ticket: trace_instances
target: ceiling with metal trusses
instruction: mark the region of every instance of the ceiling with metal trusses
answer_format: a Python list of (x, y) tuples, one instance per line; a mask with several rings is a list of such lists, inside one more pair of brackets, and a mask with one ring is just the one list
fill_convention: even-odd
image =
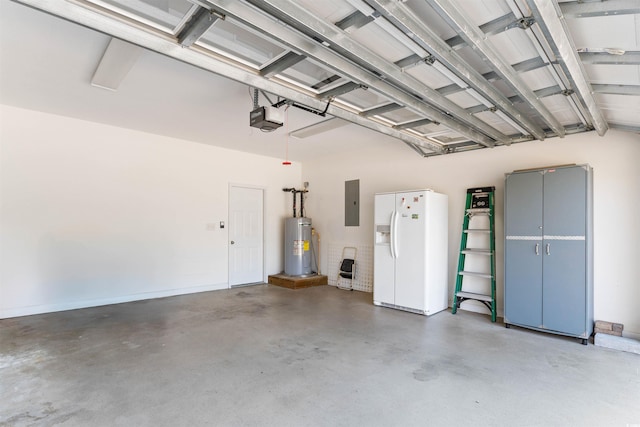
[(567, 1), (535, 0), (74, 0), (18, 0), (24, 4), (171, 57), (247, 85), (257, 92), (274, 107), (295, 106), (323, 118), (319, 129), (332, 129), (351, 122), (400, 140), (424, 157), (486, 148), (591, 131), (604, 135), (610, 127), (640, 133), (640, 0)]

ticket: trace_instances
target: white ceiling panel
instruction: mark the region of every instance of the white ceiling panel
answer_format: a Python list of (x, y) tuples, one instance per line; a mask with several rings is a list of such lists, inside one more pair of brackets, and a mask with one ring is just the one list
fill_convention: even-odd
[(507, 83), (502, 80), (498, 80), (493, 82), (492, 81), (493, 86), (499, 91), (507, 97), (510, 97), (516, 94), (514, 91)]
[(591, 83), (606, 84), (639, 85), (640, 83), (640, 65), (618, 65), (596, 64), (584, 64), (584, 67)]
[(423, 0), (407, 0), (405, 4), (414, 14), (442, 39), (446, 40), (456, 36), (457, 34), (456, 30), (451, 27), (445, 22), (439, 18), (437, 14), (427, 2)]
[(418, 120), (424, 118), (417, 114), (405, 108), (400, 109), (392, 111), (379, 115), (395, 123), (396, 124), (408, 122)]
[(620, 48), (626, 50), (639, 50), (637, 34), (638, 28), (638, 15), (618, 15), (616, 16), (606, 16), (566, 19), (567, 24), (571, 32), (575, 44), (578, 49), (583, 48)]
[(570, 107), (570, 105), (568, 109), (569, 101), (566, 96), (562, 95), (556, 95), (547, 97), (540, 99), (544, 104), (561, 123), (566, 126), (574, 124), (579, 120), (577, 115)]
[(510, 64), (515, 64), (538, 56), (538, 53), (525, 33), (525, 32), (520, 29), (512, 29), (492, 36), (488, 39), (500, 53), (503, 58)]
[(601, 94), (596, 94), (596, 98), (601, 106), (607, 120), (612, 123), (625, 125), (634, 127), (638, 127), (638, 117), (640, 117), (640, 102), (638, 102), (638, 98), (633, 96)]
[(303, 60), (282, 72), (280, 75), (290, 79), (298, 84), (305, 86), (309, 88), (326, 79), (335, 75), (335, 73), (314, 63), (309, 60)]
[(126, 16), (140, 21), (173, 34), (182, 21), (182, 19), (193, 6), (193, 4), (187, 0), (128, 0), (124, 1), (120, 0), (87, 0), (92, 3), (125, 14)]
[(543, 67), (523, 73), (518, 74), (532, 90), (536, 90), (545, 88), (557, 85), (556, 80), (552, 76), (551, 72), (548, 67)]
[(478, 100), (472, 96), (466, 91), (461, 91), (447, 96), (447, 98), (463, 108), (468, 108), (476, 106), (480, 104)]
[(485, 111), (475, 114), (476, 117), (505, 134), (510, 135), (517, 134), (518, 132), (514, 127), (510, 125), (494, 113), (495, 112), (488, 111)]
[(539, 114), (528, 104), (524, 102), (514, 102), (514, 107), (519, 113), (531, 118), (533, 121), (543, 128), (547, 128), (547, 126), (544, 122)]
[(402, 43), (391, 37), (382, 37), (380, 28), (374, 21), (352, 32), (350, 36), (361, 44), (385, 59), (390, 62), (396, 62), (415, 53)]
[(481, 0), (477, 1), (468, 1), (464, 3), (465, 13), (472, 18), (472, 22), (478, 27), (503, 16), (511, 12), (511, 11), (505, 2), (492, 0)]
[(200, 45), (224, 54), (224, 55), (253, 65), (258, 67), (268, 62), (285, 52), (285, 48), (280, 45), (267, 40), (262, 36), (258, 35), (254, 32), (232, 22), (232, 20), (226, 20), (217, 19), (214, 24), (203, 36), (197, 43)]
[(355, 107), (360, 110), (365, 110), (392, 102), (388, 98), (372, 90), (358, 89), (339, 96), (338, 97), (339, 100), (347, 103)]
[(296, 2), (318, 17), (332, 23), (337, 22), (357, 10), (354, 7), (344, 0), (324, 0), (320, 1), (314, 0), (296, 0)]
[(426, 135), (430, 138), (444, 144), (453, 144), (467, 141), (467, 139), (458, 134), (454, 132), (448, 131), (440, 131), (442, 132), (437, 132)]
[(422, 64), (405, 70), (405, 74), (406, 73), (410, 75), (432, 88), (435, 89), (451, 85), (453, 82), (431, 66), (424, 64)]
[(468, 46), (464, 46), (456, 51), (473, 69), (482, 74), (484, 74), (490, 71), (493, 71), (490, 65), (480, 57), (475, 50)]

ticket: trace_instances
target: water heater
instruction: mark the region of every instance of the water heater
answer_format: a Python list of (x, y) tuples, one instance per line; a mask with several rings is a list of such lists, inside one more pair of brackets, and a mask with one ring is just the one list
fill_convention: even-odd
[(292, 276), (303, 276), (312, 274), (312, 253), (311, 249), (312, 229), (312, 223), (310, 218), (299, 217), (285, 219), (285, 274)]

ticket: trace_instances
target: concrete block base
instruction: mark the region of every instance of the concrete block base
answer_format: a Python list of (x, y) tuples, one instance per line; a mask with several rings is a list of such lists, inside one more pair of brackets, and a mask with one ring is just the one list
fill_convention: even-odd
[(596, 333), (600, 333), (612, 335), (620, 337), (622, 336), (623, 324), (599, 320), (595, 320), (594, 331)]
[(595, 345), (622, 351), (640, 354), (640, 341), (635, 340), (633, 339), (606, 334), (601, 333), (597, 333), (594, 337), (594, 343)]

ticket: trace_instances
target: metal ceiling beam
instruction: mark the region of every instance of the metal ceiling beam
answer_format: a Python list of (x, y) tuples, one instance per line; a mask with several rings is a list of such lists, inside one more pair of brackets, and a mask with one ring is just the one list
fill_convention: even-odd
[[(447, 144), (443, 147), (447, 154), (459, 153), (469, 151), (473, 151), (487, 148), (480, 145), (469, 146), (461, 144)], [(565, 126), (566, 134), (571, 135), (588, 132), (593, 130), (592, 128), (588, 128), (581, 124), (579, 125), (571, 125)], [(531, 142), (532, 138), (522, 137), (512, 139), (512, 144)], [(630, 127), (622, 125), (620, 127), (611, 125), (612, 128), (616, 127), (620, 129), (632, 132), (636, 132), (637, 128), (640, 132), (640, 128)], [(549, 138), (558, 137), (551, 130), (547, 130), (547, 137)], [(438, 155), (429, 153), (424, 155), (423, 157), (434, 157)], [(463, 146), (464, 149), (456, 149), (457, 146)], [(451, 146), (455, 146), (453, 150), (450, 149)]]
[(188, 47), (194, 44), (215, 22), (215, 21), (221, 17), (208, 10), (205, 8), (198, 6), (198, 8), (192, 15), (190, 20), (185, 25), (177, 36), (178, 43), (184, 47)]
[[(558, 95), (563, 95), (568, 96), (572, 93), (564, 90), (558, 85), (548, 87), (533, 91), (537, 97), (542, 98)], [(465, 109), (472, 114), (477, 114), (482, 112), (491, 111), (493, 112), (493, 110), (483, 105), (479, 105)], [(514, 103), (521, 103), (522, 101), (518, 95), (515, 95), (508, 98)], [(398, 128), (396, 125), (394, 128)]]
[(469, 46), (473, 47), (477, 54), (485, 58), (495, 71), (520, 94), (521, 98), (535, 110), (558, 136), (563, 137), (565, 133), (564, 127), (539, 99), (534, 95), (532, 90), (519, 77), (513, 68), (496, 50), (491, 43), (487, 41), (484, 35), (458, 7), (448, 0), (428, 0), (428, 2), (438, 14), (454, 26), (465, 40)]
[(425, 153), (424, 150), (418, 145), (410, 145), (411, 148), (417, 153), (423, 157), (428, 157), (437, 155), (439, 154)]
[(364, 117), (369, 117), (386, 113), (386, 112), (393, 111), (404, 107), (401, 105), (395, 103), (391, 103), (382, 106), (369, 109), (361, 112), (360, 115)]
[[(518, 26), (519, 21), (511, 11), (509, 14), (502, 16), (480, 26), (479, 28), (487, 35), (493, 35), (498, 34), (507, 30)], [(446, 43), (453, 48), (459, 48), (466, 45), (465, 39), (458, 35), (446, 40)]]
[[(548, 87), (533, 91), (535, 95), (540, 98), (543, 98), (556, 95), (566, 95), (567, 93), (561, 88), (557, 85)], [(491, 111), (493, 110), (483, 105), (478, 105), (466, 109), (466, 111), (472, 114), (475, 114), (486, 111)], [(509, 97), (509, 100), (515, 104), (523, 102), (518, 94), (513, 96)]]
[(434, 123), (436, 123), (428, 119), (421, 119), (417, 120), (400, 124), (394, 126), (394, 128), (399, 130), (404, 129), (409, 129), (427, 125)]
[(334, 117), (295, 130), (290, 132), (289, 135), (293, 137), (301, 139), (317, 135), (321, 133), (327, 132), (350, 124), (350, 122)]
[[(261, 0), (252, 4), (261, 9), (265, 3), (268, 7), (262, 9), (268, 13), (276, 13), (277, 17), (297, 28), (304, 28), (306, 33), (311, 33), (331, 45), (333, 49), (343, 54), (347, 53), (367, 69), (373, 69), (387, 80), (393, 80), (397, 86), (403, 88), (411, 96), (418, 93), (421, 98), (425, 98), (429, 104), (449, 114), (470, 127), (504, 143), (508, 143), (509, 138), (486, 123), (466, 113), (461, 107), (410, 75), (405, 73), (396, 65), (371, 50), (334, 25), (316, 16), (299, 4), (291, 0)], [(493, 141), (489, 141), (485, 138), (481, 139), (471, 138), (487, 146), (493, 146)], [(364, 83), (369, 87), (376, 88), (375, 84)], [(419, 111), (422, 116), (426, 111)], [(442, 121), (446, 126), (450, 125)], [(270, 31), (265, 31), (270, 35)], [(459, 133), (459, 129), (454, 129)], [(463, 133), (467, 137), (471, 137)]]
[(640, 86), (636, 85), (628, 85), (606, 84), (591, 84), (592, 88), (595, 93), (608, 94), (625, 95), (636, 96), (640, 96)]
[(556, 95), (568, 95), (571, 93), (569, 92), (565, 92), (560, 86), (556, 85), (544, 88), (534, 91), (535, 95), (540, 98), (543, 98)]
[[(266, 34), (270, 37), (313, 59), (331, 70), (344, 76), (355, 82), (362, 84), (392, 100), (423, 116), (439, 122), (453, 130), (470, 139), (488, 146), (493, 146), (494, 140), (470, 126), (455, 119), (450, 115), (418, 99), (413, 95), (384, 80), (378, 75), (362, 67), (343, 57), (323, 44), (300, 34), (300, 32), (286, 26), (265, 13), (236, 0), (205, 0), (208, 4), (243, 23)], [(341, 39), (345, 43), (343, 49), (355, 48), (347, 35), (332, 24), (328, 24), (316, 17), (309, 17), (309, 13), (298, 5), (287, 1), (275, 3), (284, 3), (286, 11), (282, 15), (289, 15), (292, 8), (296, 10), (296, 17), (290, 19), (297, 22), (298, 13), (318, 25), (330, 35), (340, 34), (347, 36)], [(394, 63), (386, 62), (387, 68), (395, 70), (399, 74), (403, 74)], [(495, 133), (495, 129), (471, 116), (473, 120), (481, 122), (482, 126), (488, 127)], [(445, 98), (438, 94), (437, 98)], [(465, 111), (462, 115), (468, 115)], [(269, 4), (276, 1), (272, 0)]]
[(432, 30), (400, 2), (388, 0), (365, 0), (377, 10), (405, 32), (413, 35), (412, 40), (424, 47), (439, 61), (448, 66), (449, 70), (455, 70), (474, 89), (490, 101), (538, 139), (545, 139), (545, 134), (542, 128), (518, 111), (508, 99), (454, 51)]
[(366, 89), (366, 87), (360, 84), (353, 82), (349, 82), (342, 85), (332, 89), (320, 93), (319, 96), (322, 99), (327, 99), (335, 97), (352, 91), (358, 89), (362, 88)]
[(466, 111), (470, 113), (471, 114), (475, 114), (486, 111), (490, 111), (491, 109), (488, 107), (482, 104), (466, 108)]
[(545, 36), (554, 53), (564, 70), (566, 75), (572, 81), (572, 88), (586, 107), (592, 117), (592, 125), (600, 136), (604, 135), (608, 128), (607, 123), (592, 95), (592, 90), (587, 80), (583, 65), (579, 58), (572, 40), (569, 36), (566, 25), (558, 14), (554, 3), (547, 0), (527, 0), (527, 4), (532, 11), (537, 24)]
[(352, 31), (356, 29), (360, 28), (369, 23), (373, 21), (372, 17), (364, 15), (360, 11), (356, 11), (334, 24), (337, 26), (337, 27), (345, 31)]
[[(544, 67), (548, 65), (539, 57), (535, 57), (512, 65), (515, 71), (522, 73)], [(454, 84), (437, 89), (439, 93), (440, 93), (446, 96), (466, 89), (464, 89), (457, 85)], [(492, 71), (482, 74), (482, 77), (491, 82), (492, 81), (500, 80), (500, 76), (494, 71)]]
[(338, 75), (333, 75), (311, 86), (312, 88), (317, 90), (334, 82), (340, 79), (342, 77)]
[(260, 70), (261, 75), (266, 78), (270, 78), (275, 75), (280, 73), (286, 69), (292, 66), (305, 59), (305, 55), (298, 55), (297, 53), (289, 51), (279, 58), (273, 62), (267, 65)]
[(640, 65), (640, 51), (627, 51), (621, 55), (606, 53), (608, 52), (579, 52), (580, 59), (583, 63), (594, 64), (626, 65)]
[[(264, 78), (255, 71), (224, 61), (213, 53), (197, 46), (186, 49), (162, 33), (132, 25), (114, 16), (107, 15), (74, 3), (43, 0), (14, 0), (17, 2), (75, 23), (132, 43), (156, 52), (255, 88), (279, 95), (293, 101), (321, 110), (326, 107), (326, 103), (313, 96), (306, 94)], [(425, 146), (436, 154), (445, 154), (442, 146), (422, 138), (417, 137), (363, 117), (339, 107), (328, 105), (327, 114), (340, 118), (400, 140), (412, 148), (416, 145)]]
[[(530, 71), (544, 67), (548, 65), (541, 57), (534, 57), (518, 63), (512, 65), (513, 69), (518, 73), (522, 73)], [(501, 80), (500, 75), (494, 71), (490, 71), (482, 75), (486, 80), (490, 81), (494, 81)]]
[(406, 71), (408, 69), (421, 64), (424, 64), (424, 58), (423, 58), (416, 54), (414, 54), (410, 56), (397, 61), (395, 63), (402, 71)]
[(584, 0), (579, 1), (559, 3), (563, 16), (570, 18), (578, 18), (604, 16), (611, 16), (629, 14), (640, 14), (640, 2), (637, 0), (611, 0), (596, 2), (584, 2)]

